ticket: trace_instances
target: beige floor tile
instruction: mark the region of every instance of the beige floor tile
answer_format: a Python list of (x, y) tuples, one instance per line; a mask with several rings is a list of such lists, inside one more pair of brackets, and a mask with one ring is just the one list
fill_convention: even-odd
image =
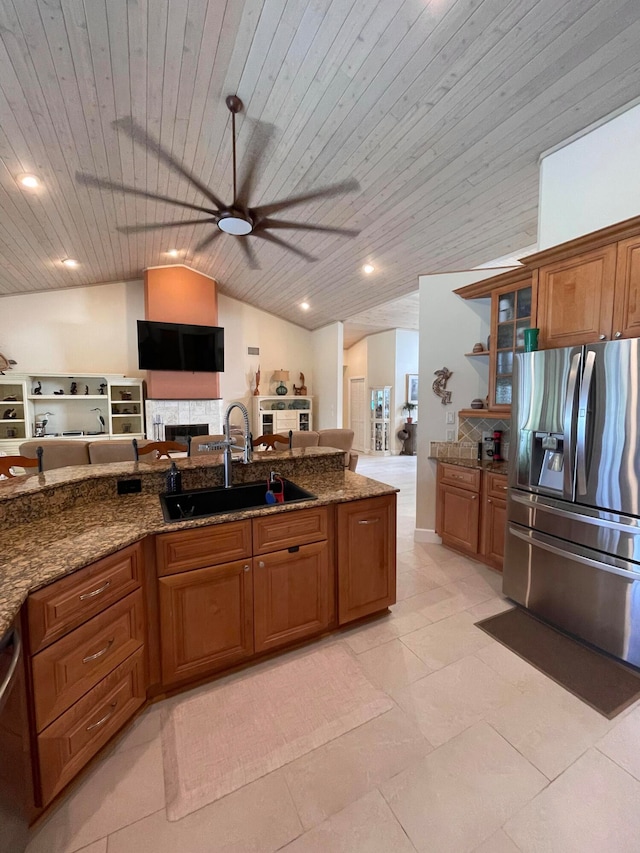
[(358, 662), (371, 682), (385, 691), (396, 690), (422, 678), (431, 673), (431, 669), (403, 644), (398, 640), (394, 640), (358, 655)]
[(551, 680), (537, 669), (500, 643), (494, 643), (477, 651), (475, 655), (500, 675), (522, 691), (533, 689), (538, 686), (553, 684)]
[(513, 841), (501, 830), (500, 830), (474, 849), (473, 853), (520, 853), (519, 849)]
[(433, 559), (420, 550), (415, 548), (402, 552), (398, 552), (397, 561), (397, 565), (398, 571), (406, 571), (411, 569), (415, 569), (429, 565), (434, 565)]
[(303, 831), (282, 772), (280, 770), (250, 784), (220, 800), (195, 812), (176, 822), (168, 822), (164, 809), (124, 829), (109, 836), (108, 853), (214, 853), (271, 853), (290, 841)]
[(130, 728), (119, 738), (115, 744), (115, 751), (120, 752), (149, 742), (160, 736), (161, 730), (161, 721), (160, 723), (162, 703), (160, 702), (147, 708), (136, 720)]
[(431, 751), (432, 747), (424, 737), (415, 722), (396, 708), (287, 765), (283, 770), (304, 829), (311, 828), (355, 801), (380, 784), (419, 760)]
[(410, 611), (399, 615), (392, 612), (372, 622), (348, 630), (341, 635), (344, 640), (356, 654), (360, 654), (376, 647), (413, 632), (429, 624), (428, 618), (419, 612)]
[(492, 638), (475, 626), (473, 618), (465, 611), (403, 636), (400, 640), (433, 670), (443, 667), (482, 648), (495, 642)]
[(477, 564), (472, 563), (462, 558), (455, 558), (444, 561), (420, 566), (415, 569), (430, 582), (438, 586), (448, 584), (476, 574), (477, 570)]
[(524, 853), (636, 853), (640, 848), (640, 783), (595, 749), (590, 750), (503, 826), (504, 830)]
[(487, 717), (487, 721), (530, 761), (550, 779), (554, 779), (603, 736), (611, 727), (611, 722), (562, 688), (551, 682), (540, 685), (535, 685), (515, 700)]
[(485, 578), (475, 574), (460, 580), (442, 586), (441, 589), (447, 593), (447, 598), (443, 597), (442, 600), (426, 605), (420, 609), (432, 622), (437, 622), (454, 614), (494, 597), (494, 591)]
[(613, 727), (605, 737), (596, 744), (597, 748), (640, 781), (640, 708), (637, 708), (619, 722), (613, 721)]
[(425, 737), (435, 746), (439, 746), (480, 721), (493, 711), (521, 696), (516, 688), (475, 657), (471, 656), (456, 662), (398, 691), (394, 691), (393, 696), (402, 709), (416, 721)]
[(108, 840), (106, 837), (89, 845), (81, 849), (78, 853), (107, 853), (107, 846)]
[(397, 601), (401, 601), (412, 596), (434, 588), (437, 584), (432, 580), (419, 573), (416, 569), (397, 574), (396, 587), (396, 597)]
[(282, 853), (415, 853), (415, 849), (379, 792), (375, 790), (306, 833), (283, 849)]
[(35, 833), (28, 847), (28, 853), (71, 853), (164, 807), (164, 789), (161, 747), (158, 739), (152, 742), (115, 753), (103, 760), (77, 788), (73, 790), (51, 817)]
[(546, 779), (485, 723), (480, 723), (433, 752), (420, 762), (381, 786), (382, 793), (418, 851), (441, 853), (467, 853), (494, 834), (508, 818), (530, 801), (546, 785)]
[(499, 595), (481, 603), (468, 608), (468, 612), (474, 617), (474, 621), (480, 621), (505, 611), (513, 608), (513, 602), (500, 595)]

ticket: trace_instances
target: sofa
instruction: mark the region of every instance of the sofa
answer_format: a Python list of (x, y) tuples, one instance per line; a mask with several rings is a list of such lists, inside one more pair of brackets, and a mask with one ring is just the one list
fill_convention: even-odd
[[(291, 431), (291, 448), (316, 446), (331, 447), (344, 451), (344, 464), (345, 468), (352, 471), (356, 470), (358, 458), (358, 453), (352, 450), (354, 431), (350, 429), (337, 428), (312, 431)], [(288, 449), (288, 445), (281, 445), (276, 442), (275, 449), (281, 450)]]

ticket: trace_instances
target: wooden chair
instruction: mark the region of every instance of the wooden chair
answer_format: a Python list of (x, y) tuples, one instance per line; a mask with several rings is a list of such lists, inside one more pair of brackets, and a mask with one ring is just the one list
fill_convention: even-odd
[(270, 434), (266, 435), (263, 435), (253, 440), (253, 448), (264, 447), (265, 450), (275, 450), (275, 443), (283, 444), (290, 449), (291, 446), (290, 441), (290, 437), (287, 437), (280, 434)]
[(163, 456), (170, 458), (170, 451), (181, 452), (188, 452), (188, 445), (173, 441), (158, 441), (150, 442), (142, 447), (138, 445), (137, 439), (133, 439), (132, 443), (134, 451), (135, 462), (139, 461), (139, 456), (155, 452), (157, 454), (155, 458), (160, 458)]
[(38, 473), (42, 473), (42, 447), (38, 447), (37, 457), (33, 458), (20, 455), (8, 456), (4, 456), (0, 457), (0, 474), (8, 478), (13, 478), (20, 475), (14, 474), (11, 469), (14, 467), (27, 468), (38, 467)]

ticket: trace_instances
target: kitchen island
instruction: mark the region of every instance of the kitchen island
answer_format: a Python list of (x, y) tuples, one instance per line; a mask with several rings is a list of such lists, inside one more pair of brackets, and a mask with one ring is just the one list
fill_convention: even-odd
[[(326, 634), (354, 620), (384, 610), (395, 601), (395, 488), (344, 470), (342, 452), (325, 447), (256, 454), (253, 464), (233, 466), (234, 483), (265, 481), (273, 470), (312, 493), (316, 498), (166, 523), (159, 503), (169, 465), (167, 461), (77, 467), (22, 477), (0, 484), (0, 533), (3, 561), (0, 571), (0, 630), (19, 623), (24, 643), (36, 814), (49, 805), (74, 777), (148, 701), (188, 687), (277, 650)], [(220, 457), (178, 460), (185, 491), (222, 485)]]

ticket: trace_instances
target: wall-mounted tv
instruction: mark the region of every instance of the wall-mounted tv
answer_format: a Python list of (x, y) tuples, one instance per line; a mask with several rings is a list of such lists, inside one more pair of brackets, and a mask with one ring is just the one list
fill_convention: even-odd
[(139, 369), (151, 370), (199, 372), (224, 372), (224, 329), (220, 327), (203, 326), (138, 320), (138, 341)]

